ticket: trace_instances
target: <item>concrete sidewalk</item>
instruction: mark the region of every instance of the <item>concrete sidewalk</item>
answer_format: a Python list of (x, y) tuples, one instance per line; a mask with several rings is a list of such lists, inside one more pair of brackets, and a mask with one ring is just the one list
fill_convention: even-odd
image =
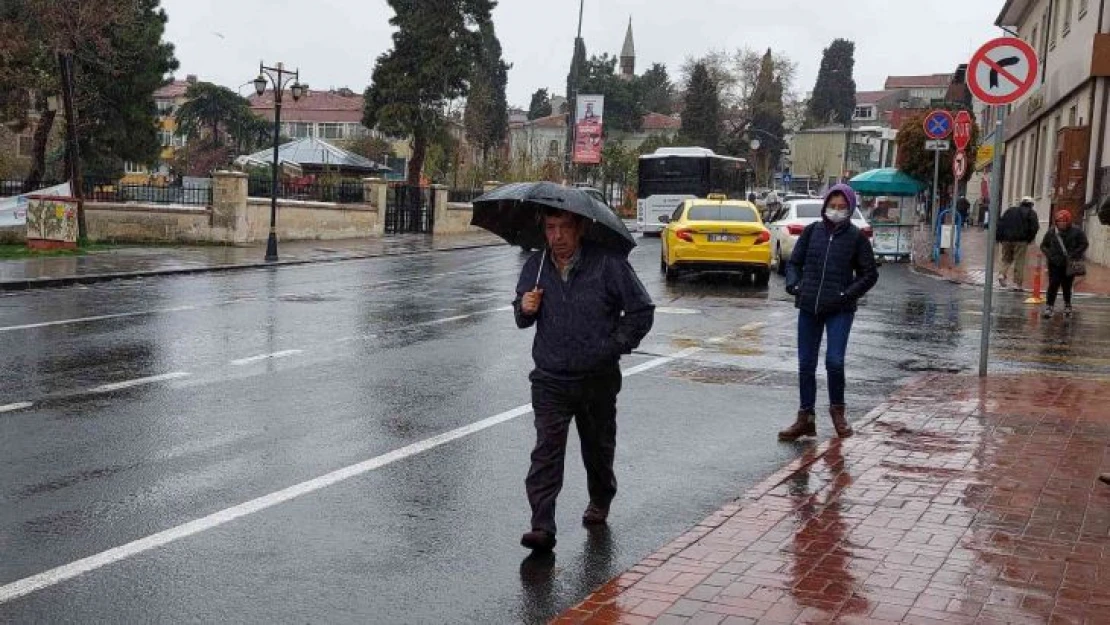
[(264, 262), (265, 246), (125, 246), (95, 251), (79, 256), (60, 256), (5, 260), (0, 260), (0, 291), (59, 286), (81, 283), (90, 283), (124, 278), (181, 274), (359, 259), (395, 255), (501, 245), (506, 245), (500, 238), (485, 233), (436, 236), (416, 234), (329, 241), (302, 241), (279, 243), (279, 262), (269, 263)]
[(814, 446), (799, 459), (557, 618), (556, 623), (915, 623), (936, 625), (966, 623), (1110, 623), (1110, 487), (1097, 481), (1100, 471), (1110, 471), (1110, 379), (1033, 373), (985, 380), (966, 376), (931, 375), (917, 379), (870, 414), (855, 437)]
[[(920, 229), (915, 232), (914, 251), (915, 268), (923, 272), (943, 277), (957, 282), (978, 286), (985, 286), (986, 270), (987, 233), (979, 228), (968, 228), (963, 231), (960, 265), (955, 264), (953, 255), (949, 253), (942, 255), (940, 265), (932, 262), (930, 246), (931, 240), (926, 230)], [(1080, 294), (1110, 297), (1110, 267), (1088, 263), (1088, 275), (1076, 280), (1075, 291)], [(1023, 288), (1027, 292), (1032, 292), (1039, 261), (1041, 269), (1041, 282), (1042, 294), (1048, 285), (1047, 269), (1038, 246), (1046, 231), (1042, 228), (1035, 243), (1029, 246)], [(995, 273), (997, 278), (1000, 256), (995, 256), (996, 268)]]

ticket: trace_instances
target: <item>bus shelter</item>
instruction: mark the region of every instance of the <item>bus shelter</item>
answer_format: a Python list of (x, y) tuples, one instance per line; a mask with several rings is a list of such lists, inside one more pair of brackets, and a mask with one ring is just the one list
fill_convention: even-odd
[(873, 245), (876, 256), (909, 262), (913, 245), (913, 236), (918, 208), (917, 197), (925, 185), (895, 168), (873, 169), (858, 175), (849, 181), (850, 186), (861, 196), (861, 209), (873, 230)]

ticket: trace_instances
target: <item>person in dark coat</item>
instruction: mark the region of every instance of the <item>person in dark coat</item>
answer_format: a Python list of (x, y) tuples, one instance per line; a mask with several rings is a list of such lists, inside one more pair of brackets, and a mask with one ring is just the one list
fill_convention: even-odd
[(1021, 199), (1020, 205), (1008, 208), (1000, 218), (996, 228), (996, 239), (1001, 249), (1001, 261), (998, 279), (1001, 286), (1007, 286), (1007, 276), (1012, 266), (1013, 272), (1013, 289), (1019, 291), (1023, 289), (1025, 268), (1028, 246), (1035, 241), (1040, 226), (1034, 207), (1034, 200), (1027, 196)]
[(825, 197), (821, 220), (806, 227), (795, 246), (787, 268), (786, 291), (794, 297), (798, 314), (798, 347), (800, 406), (795, 423), (778, 434), (780, 440), (792, 441), (805, 436), (815, 436), (816, 368), (823, 334), (827, 334), (826, 366), (832, 423), (838, 436), (845, 439), (854, 433), (847, 420), (845, 400), (845, 356), (850, 333), (859, 300), (877, 283), (878, 275), (872, 247), (868, 239), (849, 219), (857, 207), (856, 194), (848, 185), (834, 185)]
[(961, 196), (956, 203), (956, 209), (961, 219), (961, 226), (966, 228), (970, 225), (969, 221), (971, 213), (971, 203), (965, 196)]
[(575, 421), (580, 439), (590, 501), (581, 520), (588, 525), (605, 524), (618, 486), (613, 466), (616, 444), (616, 400), (622, 384), (619, 358), (635, 349), (653, 326), (654, 304), (625, 256), (582, 240), (588, 222), (574, 213), (552, 209), (543, 216), (547, 249), (532, 256), (522, 269), (513, 306), (518, 328), (537, 326), (532, 351), (535, 368), (529, 375), (537, 439), (525, 485), (532, 512), (531, 530), (521, 537), (523, 547), (547, 552), (556, 546), (555, 506), (562, 487), (567, 438), (571, 420)]
[(1049, 279), (1049, 283), (1046, 295), (1046, 306), (1043, 312), (1044, 319), (1053, 317), (1058, 293), (1062, 286), (1065, 305), (1064, 317), (1072, 317), (1072, 293), (1076, 275), (1070, 275), (1069, 268), (1070, 261), (1082, 261), (1089, 244), (1083, 231), (1072, 225), (1072, 213), (1067, 210), (1057, 210), (1055, 217), (1055, 227), (1046, 233), (1039, 247), (1046, 257)]

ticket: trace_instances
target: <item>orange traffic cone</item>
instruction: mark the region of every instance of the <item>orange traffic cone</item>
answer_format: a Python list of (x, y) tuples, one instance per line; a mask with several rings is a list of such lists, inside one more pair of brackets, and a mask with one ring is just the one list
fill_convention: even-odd
[(1025, 304), (1037, 305), (1046, 303), (1042, 293), (1042, 255), (1037, 254), (1037, 261), (1036, 270), (1033, 279), (1033, 291), (1031, 296), (1025, 300)]

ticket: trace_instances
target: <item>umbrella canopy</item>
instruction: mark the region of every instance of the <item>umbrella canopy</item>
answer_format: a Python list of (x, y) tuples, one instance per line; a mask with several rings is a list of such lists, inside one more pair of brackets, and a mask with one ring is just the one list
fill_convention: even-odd
[(633, 237), (619, 217), (608, 207), (581, 190), (549, 182), (529, 182), (504, 185), (473, 200), (473, 216), (471, 224), (485, 229), (501, 237), (511, 244), (538, 249), (546, 246), (542, 221), (543, 210), (550, 207), (578, 214), (590, 220), (585, 239), (627, 255), (636, 244)]
[(911, 196), (915, 195), (925, 188), (924, 184), (895, 168), (883, 168), (868, 171), (856, 176), (849, 181), (850, 185), (858, 194), (871, 195)]

